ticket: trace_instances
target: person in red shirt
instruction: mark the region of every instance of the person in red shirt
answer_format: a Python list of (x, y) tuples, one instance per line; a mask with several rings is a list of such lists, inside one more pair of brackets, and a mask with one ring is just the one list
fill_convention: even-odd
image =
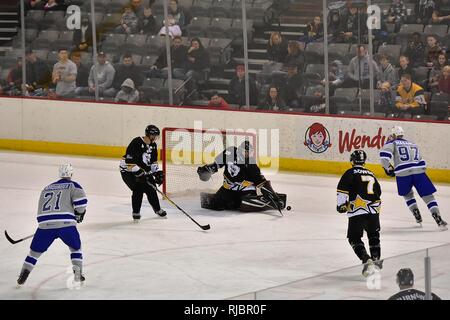
[(216, 92), (213, 92), (211, 96), (211, 98), (208, 104), (209, 107), (221, 108), (225, 109), (229, 109), (230, 107), (228, 103)]

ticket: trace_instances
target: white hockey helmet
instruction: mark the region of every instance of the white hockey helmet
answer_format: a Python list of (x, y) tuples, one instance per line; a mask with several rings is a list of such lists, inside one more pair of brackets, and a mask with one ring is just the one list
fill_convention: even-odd
[(59, 174), (60, 178), (71, 178), (73, 174), (74, 169), (72, 165), (69, 163), (65, 163), (67, 164), (62, 164), (59, 168)]
[(398, 126), (394, 126), (391, 130), (391, 134), (395, 136), (395, 137), (399, 137), (404, 136), (404, 131), (402, 127)]

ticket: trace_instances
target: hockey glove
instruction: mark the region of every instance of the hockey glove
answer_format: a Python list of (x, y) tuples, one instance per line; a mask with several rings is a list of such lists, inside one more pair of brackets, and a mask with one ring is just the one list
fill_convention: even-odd
[(86, 213), (86, 210), (82, 211), (84, 212), (78, 213), (80, 212), (75, 212), (75, 216), (77, 223), (81, 223), (83, 221), (85, 213)]
[(345, 203), (337, 206), (337, 211), (340, 213), (346, 213), (348, 210), (348, 202)]
[(395, 177), (395, 174), (394, 169), (392, 165), (391, 166), (390, 164), (388, 169), (384, 168), (386, 174), (391, 177)]
[(156, 171), (158, 172), (153, 173), (153, 176), (154, 180), (159, 187), (163, 182), (164, 180), (164, 174), (162, 170), (160, 171)]

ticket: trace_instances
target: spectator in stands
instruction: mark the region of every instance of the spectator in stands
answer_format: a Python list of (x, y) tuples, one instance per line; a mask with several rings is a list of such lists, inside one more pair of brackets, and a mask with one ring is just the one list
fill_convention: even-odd
[(317, 41), (323, 38), (324, 31), (323, 30), (323, 25), (321, 21), (321, 17), (319, 16), (315, 16), (312, 22), (308, 23), (307, 28), (306, 26), (307, 36), (307, 42), (312, 42)]
[(448, 63), (448, 61), (445, 53), (440, 53), (438, 57), (438, 62), (434, 65), (430, 71), (429, 75), (428, 84), (428, 91), (430, 91), (435, 92), (438, 88), (439, 82), (442, 76), (444, 68)]
[(132, 103), (137, 102), (139, 99), (139, 92), (136, 90), (135, 85), (132, 79), (128, 78), (124, 80), (124, 81), (121, 85), (120, 89), (117, 94), (115, 98), (115, 102), (119, 102)]
[(62, 0), (60, 4), (57, 0), (47, 0), (47, 2), (43, 5), (42, 9), (46, 11), (64, 10), (64, 4)]
[(80, 96), (83, 91), (87, 91), (88, 87), (89, 68), (81, 63), (81, 53), (78, 51), (74, 51), (71, 55), (71, 59), (75, 64), (77, 68), (76, 87), (76, 88), (75, 92), (78, 97), (79, 94)]
[(410, 61), (408, 57), (404, 55), (401, 55), (399, 58), (399, 63), (400, 67), (398, 71), (398, 79), (402, 79), (400, 78), (404, 75), (402, 74), (409, 74), (414, 82), (415, 80), (415, 73), (413, 69), (410, 65)]
[(425, 64), (430, 68), (435, 64), (437, 63), (438, 57), (441, 52), (442, 52), (442, 48), (440, 47), (436, 38), (434, 35), (428, 35), (427, 38), (427, 45), (425, 49), (425, 55), (424, 53), (425, 59)]
[(116, 70), (112, 87), (106, 90), (104, 94), (109, 97), (114, 97), (117, 91), (121, 89), (125, 80), (130, 79), (133, 81), (133, 86), (140, 87), (143, 82), (143, 76), (139, 68), (134, 64), (131, 53), (124, 53), (122, 61), (122, 65), (116, 66)]
[(380, 87), (382, 83), (387, 82), (393, 87), (396, 87), (398, 84), (397, 72), (390, 62), (388, 56), (384, 54), (383, 53), (380, 57), (380, 71), (378, 75), (378, 80), (377, 85), (378, 89)]
[[(171, 47), (171, 65), (173, 72), (173, 77), (177, 79), (185, 79), (185, 72), (187, 61), (188, 47), (184, 45), (180, 36), (175, 36), (173, 39), (173, 44)], [(158, 77), (167, 78), (167, 54), (165, 49), (159, 56), (155, 63), (148, 74), (149, 77)]]
[(182, 30), (184, 29), (187, 23), (186, 18), (184, 11), (180, 8), (178, 4), (178, 0), (171, 0), (169, 3), (168, 14), (172, 15), (175, 21), (175, 24), (179, 26)]
[(400, 27), (402, 23), (406, 23), (407, 9), (403, 1), (404, 0), (392, 0), (392, 3), (388, 11), (387, 17), (386, 18), (387, 22), (396, 24), (395, 25), (394, 32), (397, 33), (400, 29)]
[(421, 38), (421, 34), (417, 32), (415, 32), (414, 34), (413, 32), (411, 39), (408, 43), (407, 48), (404, 53), (408, 58), (409, 56), (409, 60), (412, 61), (412, 66), (415, 67), (421, 66), (423, 65), (425, 49), (425, 45), (422, 41)]
[[(329, 84), (330, 96), (334, 95), (334, 91), (344, 83), (345, 76), (343, 70), (343, 65), (341, 61), (339, 60), (333, 60), (331, 64), (329, 70)], [(325, 77), (321, 82), (321, 83), (324, 87), (326, 83), (326, 81)]]
[(436, 8), (436, 4), (434, 0), (417, 0), (416, 3), (415, 9), (416, 21), (417, 23), (426, 25), (430, 23), (432, 18), (433, 12)]
[(330, 42), (336, 42), (340, 40), (340, 37), (342, 29), (341, 17), (338, 10), (331, 10), (329, 16), (328, 33)]
[(447, 24), (450, 20), (450, 15), (446, 12), (441, 12), (442, 7), (447, 7), (447, 11), (450, 4), (448, 0), (441, 0), (440, 2), (436, 4), (435, 8), (434, 8), (431, 20), (431, 23), (436, 24)]
[(152, 13), (152, 8), (148, 7), (144, 9), (143, 16), (139, 21), (138, 28), (138, 32), (141, 34), (148, 34), (152, 35), (157, 33), (158, 29), (157, 27), (155, 18)]
[(314, 99), (308, 99), (308, 100), (305, 106), (305, 110), (306, 112), (315, 113), (325, 113), (326, 109), (325, 97), (324, 88), (321, 86), (317, 86), (312, 89)]
[[(179, 25), (176, 24), (175, 20), (172, 15), (168, 15), (167, 17), (169, 25), (168, 26), (169, 37), (173, 38), (176, 36), (180, 36), (182, 35), (182, 31)], [(161, 36), (165, 36), (166, 34), (166, 27), (167, 26), (163, 25), (160, 30), (158, 34)]]
[(224, 100), (224, 98), (219, 95), (217, 91), (213, 91), (211, 94), (211, 98), (208, 104), (209, 107), (220, 108), (226, 109), (230, 109), (230, 107), (228, 103)]
[(8, 90), (10, 91), (12, 95), (20, 95), (22, 90), (21, 91), (22, 85), (22, 57), (18, 57), (16, 66), (12, 67), (9, 72), (6, 80), (9, 86)]
[(366, 14), (354, 6), (350, 6), (348, 14), (342, 20), (342, 24), (340, 32), (339, 42), (350, 43), (357, 43), (358, 41), (362, 42), (364, 38), (367, 33), (367, 27), (366, 23), (367, 19), (367, 14)]
[(73, 41), (74, 50), (79, 51), (87, 51), (91, 46), (92, 48), (92, 27), (90, 22), (88, 18), (84, 17), (81, 22), (81, 26), (80, 29), (76, 29), (73, 34)]
[(115, 74), (115, 70), (113, 66), (106, 60), (106, 54), (102, 51), (97, 54), (97, 61), (98, 63), (92, 66), (89, 74), (88, 81), (89, 86), (87, 94), (91, 94), (91, 95), (95, 94), (96, 86), (94, 77), (94, 73), (96, 74), (98, 83), (98, 91), (100, 96), (104, 95), (105, 91), (112, 87), (113, 82)]
[(397, 90), (396, 101), (396, 109), (395, 113), (404, 113), (419, 114), (423, 114), (427, 103), (426, 102), (424, 94), (424, 89), (420, 86), (412, 82), (410, 74), (404, 74), (401, 78), (399, 86)]
[(375, 106), (376, 110), (385, 113), (391, 112), (393, 109), (395, 105), (395, 97), (393, 96), (390, 83), (386, 81), (387, 82), (380, 83), (382, 84), (378, 87), (379, 93), (380, 91), (379, 98), (375, 103)]
[(127, 34), (136, 33), (138, 26), (139, 19), (138, 18), (134, 11), (133, 11), (131, 6), (127, 6), (123, 9), (123, 13), (121, 18), (120, 25), (115, 28), (115, 32), (120, 33), (125, 33)]
[[(357, 55), (353, 58), (351, 60), (349, 64), (346, 82), (350, 87), (369, 88), (370, 82), (370, 71), (369, 64), (372, 63), (373, 67), (373, 73), (375, 78), (379, 73), (379, 69), (377, 64), (367, 53), (367, 51), (364, 45), (359, 45), (357, 48)], [(374, 79), (374, 83), (376, 84), (376, 79)]]
[(303, 71), (305, 61), (305, 57), (303, 52), (300, 48), (300, 45), (298, 41), (290, 41), (289, 40), (287, 49), (288, 53), (285, 59), (284, 63), (286, 66), (295, 64), (299, 68), (297, 69)]
[[(230, 103), (236, 104), (240, 106), (246, 105), (245, 84), (245, 69), (244, 65), (238, 65), (236, 68), (236, 73), (231, 80), (229, 84), (228, 91), (230, 98)], [(255, 80), (249, 76), (249, 95), (250, 105), (256, 105), (257, 103), (258, 92)]]
[(191, 41), (191, 45), (187, 52), (186, 71), (186, 77), (191, 78), (197, 83), (204, 79), (204, 73), (206, 68), (207, 70), (210, 66), (209, 54), (208, 53), (203, 46), (199, 38), (192, 38)]
[(260, 103), (257, 108), (259, 110), (263, 110), (282, 111), (287, 110), (287, 107), (285, 102), (281, 96), (280, 91), (275, 85), (271, 85), (268, 90), (266, 98), (262, 101)]
[(56, 84), (56, 88), (55, 92), (57, 97), (66, 98), (72, 98), (75, 96), (77, 69), (76, 65), (72, 61), (68, 59), (68, 52), (66, 48), (61, 48), (58, 52), (59, 61), (54, 65), (52, 75), (52, 83)]
[(450, 94), (450, 65), (449, 67), (448, 65), (443, 68), (443, 71), (438, 83), (438, 89), (440, 93), (443, 93)]
[(138, 18), (138, 19), (142, 19), (144, 15), (144, 12), (145, 8), (142, 0), (131, 0), (130, 3), (132, 10)]
[(25, 0), (24, 3), (25, 7), (25, 11), (32, 10), (42, 10), (44, 5), (45, 5), (45, 1), (41, 0)]
[(288, 48), (287, 41), (283, 38), (279, 32), (272, 32), (268, 43), (267, 51), (269, 60), (276, 62), (284, 62), (288, 53)]
[(27, 61), (26, 70), (26, 79), (27, 90), (30, 95), (45, 95), (52, 82), (52, 75), (50, 70), (46, 62), (38, 58), (35, 53), (32, 49), (28, 49), (25, 56)]
[(302, 93), (304, 85), (304, 81), (302, 76), (298, 72), (298, 68), (296, 64), (292, 64), (287, 66), (287, 76), (286, 83), (280, 88), (283, 88), (282, 92), (282, 96), (287, 105), (292, 108), (299, 108), (301, 105), (300, 100), (300, 96)]

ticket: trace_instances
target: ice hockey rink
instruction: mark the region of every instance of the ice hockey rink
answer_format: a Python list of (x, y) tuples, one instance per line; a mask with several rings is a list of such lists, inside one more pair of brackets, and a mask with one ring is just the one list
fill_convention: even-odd
[[(69, 161), (76, 167), (73, 179), (83, 186), (88, 196), (89, 202), (85, 220), (79, 227), (82, 240), (86, 284), (80, 289), (74, 289), (71, 284), (69, 251), (59, 240), (41, 257), (24, 287), (17, 289), (15, 285), (17, 277), (29, 249), (30, 239), (12, 246), (3, 236), (0, 242), (0, 299), (265, 299), (385, 299), (398, 291), (395, 282), (395, 273), (402, 267), (410, 267), (415, 272), (417, 288), (424, 290), (424, 266), (425, 248), (437, 247), (428, 251), (431, 258), (433, 292), (445, 299), (450, 299), (450, 246), (450, 231), (440, 231), (422, 201), (418, 201), (424, 220), (423, 228), (417, 227), (402, 198), (398, 197), (393, 180), (381, 180), (382, 191), (381, 240), (384, 268), (371, 285), (361, 275), (361, 266), (346, 239), (347, 217), (335, 211), (337, 176), (278, 173), (266, 175), (277, 192), (287, 193), (291, 211), (284, 211), (283, 218), (276, 210), (261, 213), (213, 212), (200, 208), (198, 196), (173, 199), (200, 223), (212, 225), (210, 231), (203, 231), (167, 201), (161, 201), (168, 214), (166, 219), (157, 217), (144, 198), (141, 221), (135, 224), (131, 218), (130, 192), (122, 182), (118, 168), (119, 160), (12, 152), (0, 152), (0, 200), (1, 206), (0, 225), (15, 239), (32, 234), (37, 226), (36, 213), (39, 194), (44, 186), (58, 179), (57, 170), (59, 164)], [(438, 184), (436, 196), (444, 220), (450, 220), (450, 186)]]

